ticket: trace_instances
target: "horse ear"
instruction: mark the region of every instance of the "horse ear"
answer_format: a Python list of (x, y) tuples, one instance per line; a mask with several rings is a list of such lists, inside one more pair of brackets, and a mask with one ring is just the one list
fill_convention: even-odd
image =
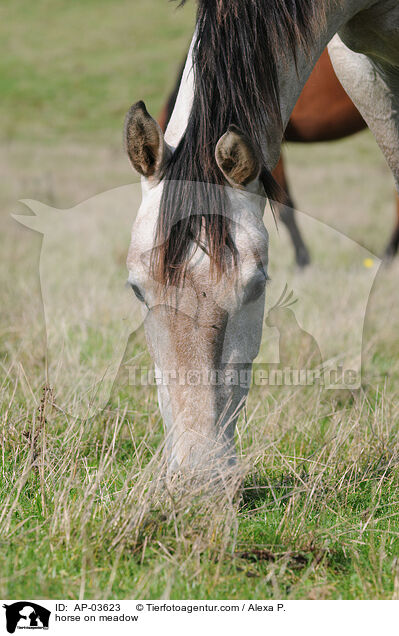
[(163, 134), (159, 125), (149, 114), (144, 103), (145, 102), (139, 101), (131, 107), (125, 118), (124, 135), (125, 147), (132, 166), (142, 175), (147, 178), (156, 177), (160, 174), (162, 166), (169, 157), (171, 153), (171, 149), (165, 142)]
[(251, 142), (236, 126), (230, 126), (226, 133), (220, 138), (217, 144), (215, 153), (217, 164), (229, 183), (236, 187), (243, 187), (259, 176), (261, 169), (261, 163)]

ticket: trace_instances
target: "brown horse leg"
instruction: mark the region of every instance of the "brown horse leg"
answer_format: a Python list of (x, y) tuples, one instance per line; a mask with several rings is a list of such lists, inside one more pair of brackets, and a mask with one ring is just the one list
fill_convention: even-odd
[(278, 163), (273, 173), (274, 178), (279, 184), (283, 190), (286, 196), (285, 202), (276, 204), (280, 220), (283, 222), (287, 229), (291, 238), (295, 251), (296, 262), (301, 269), (310, 263), (310, 257), (308, 249), (304, 242), (297, 224), (294, 212), (294, 205), (290, 194), (287, 180), (285, 174), (283, 160), (281, 155)]
[(394, 257), (398, 251), (399, 245), (399, 197), (398, 193), (395, 193), (396, 197), (396, 202), (397, 216), (396, 225), (393, 232), (384, 254), (384, 260), (389, 261)]

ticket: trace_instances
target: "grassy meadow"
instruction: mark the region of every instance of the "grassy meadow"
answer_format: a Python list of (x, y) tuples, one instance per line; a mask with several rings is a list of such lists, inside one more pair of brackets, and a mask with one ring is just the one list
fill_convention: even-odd
[[(21, 199), (36, 199), (56, 208), (70, 208), (104, 191), (139, 181), (132, 173), (122, 147), (123, 116), (133, 101), (144, 99), (150, 112), (156, 116), (173, 82), (194, 25), (194, 5), (189, 3), (180, 11), (165, 0), (82, 0), (78, 3), (65, 0), (4, 0), (0, 9), (0, 32), (4, 47), (0, 63), (0, 225), (1, 229), (0, 304), (0, 598), (16, 598), (333, 599), (399, 599), (399, 335), (398, 259), (389, 267), (380, 267), (372, 288), (363, 332), (362, 387), (355, 391), (327, 391), (317, 387), (253, 389), (238, 426), (237, 447), (244, 484), (240, 497), (227, 492), (204, 496), (193, 487), (172, 492), (162, 484), (162, 424), (154, 388), (111, 399), (110, 407), (95, 418), (75, 418), (57, 400), (57, 386), (46, 381), (46, 336), (39, 273), (41, 235), (19, 225), (9, 214), (30, 214)], [(290, 146), (286, 149), (287, 169), (298, 208), (332, 226), (378, 255), (382, 252), (394, 222), (393, 181), (370, 134), (366, 132), (338, 143)], [(60, 257), (52, 279), (66, 288), (65, 304), (75, 298), (77, 326), (86, 301), (77, 292), (83, 267), (92, 286), (102, 286), (99, 311), (107, 311), (112, 286), (124, 283), (128, 230), (111, 211), (102, 215), (96, 230), (106, 236), (114, 267), (112, 277), (77, 251), (73, 268)], [(334, 295), (337, 280), (352, 279), (354, 298), (363, 272), (337, 255), (326, 256), (326, 247), (308, 236), (313, 263), (302, 276), (303, 284), (327, 275), (329, 294)], [(69, 374), (85, 357), (106, 356), (111, 342), (89, 338), (83, 327), (75, 332)], [(274, 271), (293, 272), (291, 248), (282, 229), (283, 253), (270, 254), (272, 284)], [(338, 321), (352, 325), (350, 299), (342, 299)], [(142, 334), (138, 330), (133, 352), (150, 365)]]

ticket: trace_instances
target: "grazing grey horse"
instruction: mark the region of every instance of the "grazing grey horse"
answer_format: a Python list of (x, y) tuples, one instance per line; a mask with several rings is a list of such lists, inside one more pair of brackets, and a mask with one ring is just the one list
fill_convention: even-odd
[[(234, 462), (234, 425), (249, 388), (237, 380), (242, 370), (249, 370), (260, 345), (267, 276), (268, 236), (261, 220), (266, 199), (273, 200), (278, 194), (270, 172), (278, 161), (284, 128), (306, 81), (327, 43), (335, 72), (372, 131), (399, 185), (399, 2), (392, 0), (199, 0), (197, 23), (174, 112), (165, 135), (140, 101), (131, 107), (125, 121), (125, 144), (131, 164), (142, 176), (143, 200), (133, 231), (127, 262), (131, 286), (143, 304), (147, 340), (158, 374), (175, 374), (174, 381), (159, 383), (159, 402), (167, 434), (167, 452), (170, 471), (223, 471)], [(202, 380), (212, 372), (219, 372), (218, 382)], [(202, 379), (196, 383), (187, 379), (195, 374)]]

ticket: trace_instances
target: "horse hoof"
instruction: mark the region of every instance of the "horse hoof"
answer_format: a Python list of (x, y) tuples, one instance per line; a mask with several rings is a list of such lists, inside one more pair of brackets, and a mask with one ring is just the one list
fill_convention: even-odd
[(309, 253), (306, 249), (296, 253), (296, 262), (298, 266), (302, 269), (309, 265), (311, 261)]
[(396, 255), (398, 250), (398, 246), (396, 245), (389, 244), (386, 249), (383, 255), (382, 259), (383, 265), (388, 266), (392, 264), (392, 262)]

